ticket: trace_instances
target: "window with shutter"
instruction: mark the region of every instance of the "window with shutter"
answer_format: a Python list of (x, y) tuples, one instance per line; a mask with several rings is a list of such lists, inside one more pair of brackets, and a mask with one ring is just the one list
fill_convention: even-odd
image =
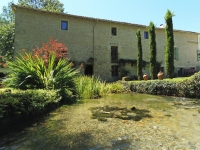
[(174, 60), (179, 60), (179, 54), (178, 56), (179, 52), (178, 54), (178, 48), (176, 47), (174, 47)]
[(144, 39), (148, 39), (148, 32), (146, 31), (144, 31)]
[(200, 61), (200, 50), (197, 50), (197, 61)]

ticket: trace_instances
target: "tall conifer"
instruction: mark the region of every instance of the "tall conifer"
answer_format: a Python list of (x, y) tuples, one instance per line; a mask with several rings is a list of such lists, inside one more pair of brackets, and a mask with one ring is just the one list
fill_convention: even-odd
[(174, 43), (173, 28), (172, 17), (175, 15), (169, 10), (167, 10), (167, 12), (165, 16), (166, 28), (165, 26), (166, 41), (165, 58), (165, 64), (166, 70), (166, 74), (168, 78), (173, 78), (174, 74)]
[(151, 79), (156, 79), (157, 77), (157, 68), (156, 57), (157, 53), (156, 46), (156, 38), (155, 31), (155, 27), (153, 22), (150, 22), (148, 29), (149, 33), (149, 37), (150, 37), (149, 41), (150, 51), (150, 68), (149, 68)]
[(142, 75), (143, 77), (142, 70), (142, 62), (143, 64), (142, 59), (142, 51), (141, 36), (139, 28), (137, 32), (136, 31), (137, 43), (137, 47), (138, 51), (137, 56), (137, 72), (138, 80), (142, 80)]

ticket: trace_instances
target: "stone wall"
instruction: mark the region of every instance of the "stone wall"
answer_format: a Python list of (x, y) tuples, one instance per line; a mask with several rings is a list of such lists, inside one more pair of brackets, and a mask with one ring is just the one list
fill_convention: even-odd
[[(66, 45), (68, 49), (70, 58), (78, 62), (85, 62), (86, 66), (88, 58), (94, 58), (93, 67), (93, 72), (95, 76), (99, 76), (103, 79), (110, 81), (118, 79), (111, 76), (111, 65), (114, 64), (118, 65), (118, 63), (111, 63), (111, 46), (118, 46), (118, 57), (122, 59), (137, 59), (137, 53), (136, 32), (139, 28), (141, 30), (143, 54), (143, 59), (149, 62), (149, 39), (144, 39), (144, 35), (143, 32), (147, 30), (146, 26), (130, 24), (91, 18), (75, 16), (61, 13), (53, 13), (31, 9), (27, 9), (22, 7), (16, 6), (15, 15), (16, 19), (15, 38), (15, 42), (14, 44), (16, 53), (23, 48), (29, 51), (37, 46), (40, 47), (42, 42), (47, 43), (51, 37)], [(183, 68), (200, 66), (200, 64), (197, 60), (198, 38), (198, 34), (196, 33), (182, 31), (174, 31), (175, 46), (179, 48), (179, 60), (175, 62), (176, 68), (183, 67)], [(161, 66), (164, 67), (165, 36), (165, 32), (163, 28), (157, 28), (156, 31), (157, 53), (157, 60), (162, 62)], [(131, 75), (137, 75), (135, 65), (131, 66), (131, 64), (127, 65)], [(68, 30), (61, 30), (61, 21), (68, 21)], [(117, 27), (117, 36), (111, 34), (111, 27)], [(148, 67), (146, 67), (143, 73), (149, 73)], [(84, 75), (84, 70), (81, 71)]]

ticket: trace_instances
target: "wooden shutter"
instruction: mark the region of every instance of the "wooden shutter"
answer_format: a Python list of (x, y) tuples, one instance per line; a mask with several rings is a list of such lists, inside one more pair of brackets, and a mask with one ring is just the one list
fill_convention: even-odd
[(200, 50), (197, 50), (197, 61), (200, 61)]
[(178, 48), (176, 47), (174, 47), (174, 60), (179, 60), (179, 54), (178, 56), (179, 52), (178, 54)]

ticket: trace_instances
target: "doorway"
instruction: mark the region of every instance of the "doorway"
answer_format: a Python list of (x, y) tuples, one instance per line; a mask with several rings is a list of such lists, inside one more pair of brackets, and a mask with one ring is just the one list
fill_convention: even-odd
[(182, 77), (183, 75), (183, 68), (178, 68), (178, 77)]
[(84, 71), (85, 75), (90, 76), (94, 75), (93, 74), (93, 65), (89, 64), (87, 64), (85, 68), (85, 73)]

